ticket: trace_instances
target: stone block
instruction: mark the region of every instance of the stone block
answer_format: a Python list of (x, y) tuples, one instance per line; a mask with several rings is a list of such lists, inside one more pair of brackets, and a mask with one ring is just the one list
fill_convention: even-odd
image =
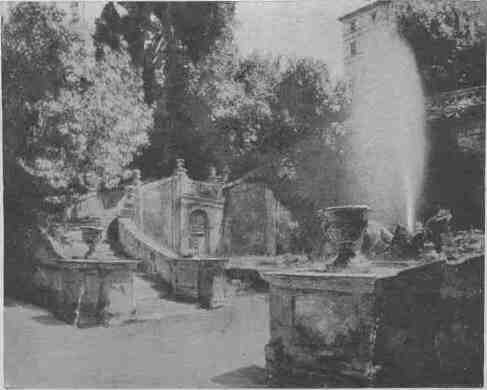
[(297, 386), (437, 386), (442, 385), (469, 386), (482, 384), (483, 362), (483, 256), (463, 261), (458, 264), (434, 263), (360, 275), (301, 272), (268, 273), (263, 276), (270, 284), (270, 304), (271, 338), (266, 347), (266, 364), (269, 376), (275, 384)]
[(67, 260), (63, 259), (40, 266), (40, 271), (44, 276), (43, 283), (38, 285), (39, 298), (42, 305), (47, 307), (59, 318), (80, 327), (96, 325), (107, 325), (130, 318), (134, 314), (135, 306), (133, 287), (133, 272), (136, 265), (135, 261), (116, 260), (112, 261), (80, 260)]

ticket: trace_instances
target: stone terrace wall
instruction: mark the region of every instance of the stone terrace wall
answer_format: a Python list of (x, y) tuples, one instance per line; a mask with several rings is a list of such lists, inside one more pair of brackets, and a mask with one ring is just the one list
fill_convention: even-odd
[(226, 194), (226, 199), (222, 248), (224, 253), (235, 255), (275, 255), (277, 251), (283, 253), (290, 250), (290, 237), (293, 224), (290, 213), (275, 199), (271, 191), (266, 189), (264, 185), (244, 182), (228, 190)]
[(223, 305), (227, 292), (224, 269), (228, 259), (189, 259), (179, 258), (178, 255), (163, 247), (137, 229), (136, 225), (130, 219), (119, 218), (119, 240), (125, 252), (135, 258), (142, 260), (148, 274), (151, 274), (170, 287), (175, 297), (188, 298), (199, 301), (202, 306), (208, 308), (214, 308)]
[(174, 194), (172, 190), (173, 181), (169, 178), (156, 182), (142, 185), (140, 189), (141, 193), (141, 201), (137, 206), (142, 208), (141, 214), (142, 220), (137, 220), (137, 225), (145, 234), (169, 248), (173, 245), (172, 233), (173, 229), (172, 224), (173, 220), (172, 216), (173, 198)]
[(134, 222), (128, 219), (119, 218), (119, 241), (122, 246), (124, 251), (130, 256), (136, 259), (143, 261), (143, 265), (147, 273), (160, 276), (166, 283), (170, 284), (172, 279), (171, 260), (178, 258), (177, 254), (173, 253), (168, 249), (163, 247), (150, 237), (142, 233), (137, 227)]
[(381, 385), (424, 386), (452, 385), (461, 386), (481, 386), (483, 382), (483, 364), (484, 260), (483, 256), (452, 264), (436, 264), (424, 269), (406, 271), (391, 279), (379, 281), (377, 285), (379, 326), (376, 334), (375, 351), (375, 364), (381, 366), (381, 375), (376, 379)]

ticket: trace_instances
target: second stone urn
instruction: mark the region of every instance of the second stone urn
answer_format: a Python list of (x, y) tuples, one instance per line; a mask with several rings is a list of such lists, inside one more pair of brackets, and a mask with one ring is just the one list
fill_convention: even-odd
[(85, 253), (84, 258), (88, 260), (95, 251), (96, 245), (102, 240), (102, 234), (104, 229), (98, 226), (94, 225), (88, 226), (82, 226), (81, 228), (83, 241), (87, 244), (89, 248), (87, 252)]
[(368, 223), (368, 217), (369, 207), (362, 205), (351, 205), (347, 206), (341, 206), (325, 208), (322, 212), (323, 222), (322, 227), (325, 238), (331, 242), (336, 248), (338, 253), (333, 263), (333, 266), (340, 267), (346, 267), (350, 261), (356, 254), (360, 247), (364, 231)]

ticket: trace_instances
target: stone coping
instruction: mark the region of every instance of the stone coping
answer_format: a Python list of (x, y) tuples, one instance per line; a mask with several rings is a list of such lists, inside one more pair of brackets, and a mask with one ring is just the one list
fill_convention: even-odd
[(324, 208), (323, 210), (325, 211), (330, 210), (328, 211), (341, 210), (356, 210), (358, 209), (363, 210), (361, 209), (369, 211), (370, 209), (370, 207), (366, 205), (357, 205), (353, 204), (351, 205), (333, 206)]
[(139, 262), (138, 260), (134, 260), (102, 259), (52, 259), (41, 263), (42, 266), (45, 266), (59, 268), (67, 267), (78, 268), (102, 268), (106, 267), (108, 268), (121, 267), (125, 268), (127, 265), (130, 268), (134, 268)]
[(173, 260), (184, 261), (191, 261), (198, 262), (211, 261), (209, 262), (216, 261), (225, 261), (223, 262), (229, 261), (229, 258), (223, 257), (204, 257), (200, 258), (196, 257), (178, 257), (173, 259)]
[(261, 272), (261, 276), (273, 287), (296, 290), (328, 290), (347, 293), (358, 293), (373, 292), (377, 279), (382, 279), (394, 277), (403, 272), (413, 269), (417, 269), (437, 263), (445, 263), (444, 259), (436, 261), (406, 264), (399, 262), (395, 267), (392, 261), (388, 267), (382, 262), (372, 263), (373, 269), (369, 272), (355, 272), (345, 270), (341, 272), (329, 272), (302, 268), (285, 271)]

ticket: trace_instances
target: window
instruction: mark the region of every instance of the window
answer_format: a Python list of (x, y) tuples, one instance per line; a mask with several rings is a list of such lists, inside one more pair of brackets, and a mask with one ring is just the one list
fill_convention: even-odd
[(350, 30), (351, 32), (355, 32), (357, 29), (357, 24), (356, 20), (352, 20), (350, 24)]
[(352, 41), (350, 44), (350, 54), (351, 56), (355, 56), (357, 53), (357, 46), (355, 41)]

